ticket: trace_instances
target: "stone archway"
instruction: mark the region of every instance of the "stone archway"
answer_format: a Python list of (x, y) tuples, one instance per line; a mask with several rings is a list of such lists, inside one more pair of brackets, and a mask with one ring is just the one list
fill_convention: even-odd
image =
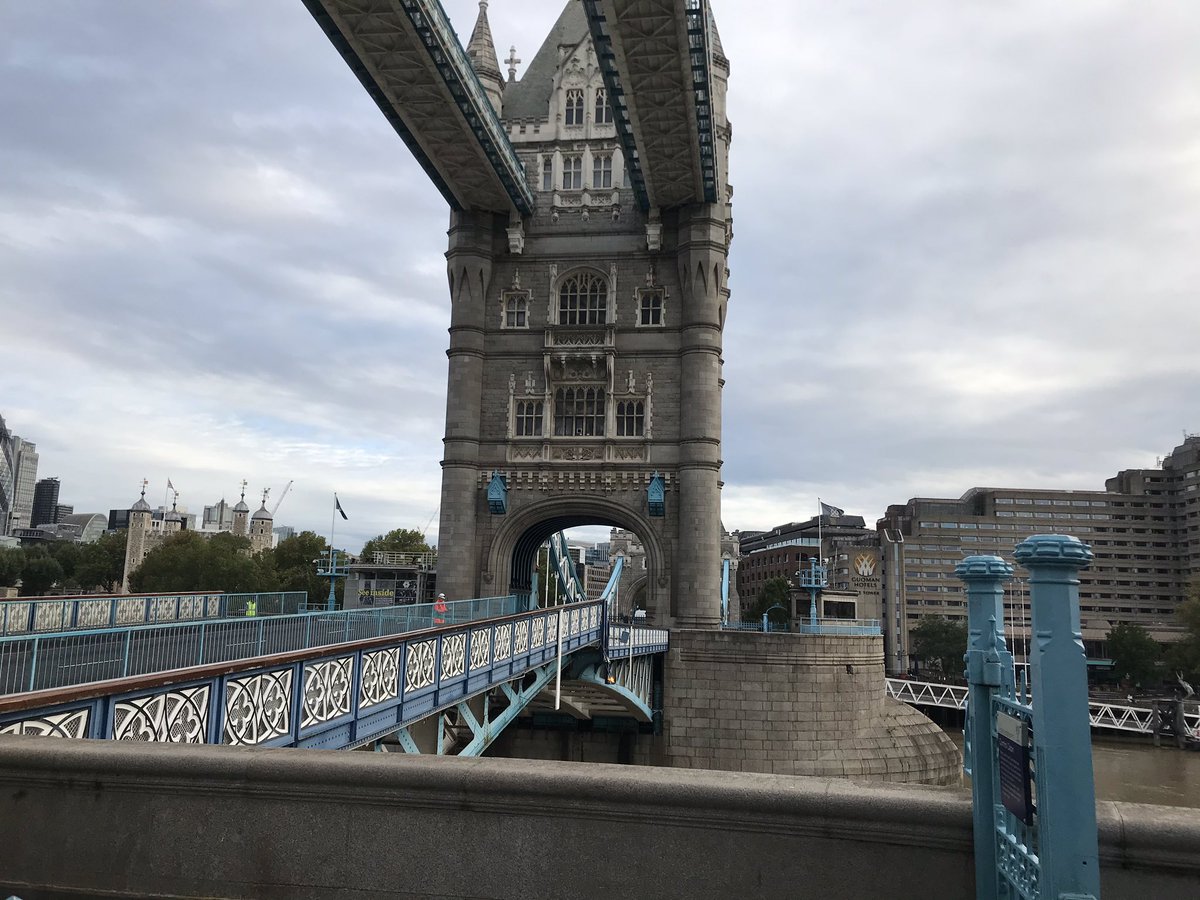
[(603, 525), (628, 529), (640, 538), (646, 551), (645, 606), (663, 621), (670, 611), (670, 591), (671, 551), (647, 516), (639, 514), (620, 502), (597, 496), (558, 497), (536, 500), (513, 511), (495, 534), (487, 551), (488, 574), (497, 591), (514, 592), (529, 591), (539, 547), (553, 534), (570, 528), (591, 525)]

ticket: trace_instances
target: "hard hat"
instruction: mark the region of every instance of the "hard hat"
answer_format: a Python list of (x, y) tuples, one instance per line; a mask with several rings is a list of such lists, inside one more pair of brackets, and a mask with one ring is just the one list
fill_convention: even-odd
[(439, 593), (438, 595), (438, 599), (446, 599), (446, 595), (443, 593)]

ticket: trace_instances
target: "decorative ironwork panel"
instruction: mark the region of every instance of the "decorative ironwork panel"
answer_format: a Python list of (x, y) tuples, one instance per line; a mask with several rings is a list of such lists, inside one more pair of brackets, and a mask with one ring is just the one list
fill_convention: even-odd
[(515, 654), (523, 654), (528, 652), (529, 648), (529, 619), (522, 619), (515, 624)]
[(353, 657), (347, 656), (304, 666), (304, 696), (301, 714), (301, 727), (306, 728), (335, 719), (350, 712)]
[(146, 600), (141, 598), (129, 599), (118, 600), (115, 620), (117, 624), (129, 624), (142, 622), (145, 618)]
[(506, 623), (496, 627), (496, 632), (494, 654), (494, 658), (497, 662), (508, 659), (511, 655), (512, 639), (512, 623)]
[(215, 617), (219, 615), (221, 598), (218, 596), (214, 596), (207, 598), (207, 617)]
[(359, 706), (364, 709), (399, 696), (399, 661), (400, 647), (395, 647), (363, 654)]
[(36, 605), (33, 626), (35, 631), (53, 631), (62, 630), (64, 623), (64, 614), (65, 605), (57, 602), (41, 602)]
[(172, 620), (175, 618), (176, 604), (176, 598), (163, 597), (153, 599), (152, 613), (152, 617), (155, 621)]
[(576, 609), (569, 612), (570, 621), (568, 634), (573, 637), (578, 635), (580, 631), (580, 610)]
[(441, 670), (441, 678), (446, 679), (463, 675), (466, 669), (466, 633), (445, 636), (442, 641)]
[(254, 745), (288, 734), (291, 729), (292, 670), (289, 668), (230, 680), (226, 683), (225, 702), (225, 722), (223, 743), (237, 745)]
[(118, 701), (114, 706), (113, 740), (199, 744), (206, 743), (211, 691), (211, 685), (201, 685), (195, 687), (179, 689), (148, 696)]
[(409, 644), (407, 649), (405, 671), (405, 694), (431, 686), (434, 682), (435, 672), (436, 642), (431, 640)]
[(73, 738), (86, 738), (90, 720), (91, 708), (85, 708), (78, 710), (41, 716), (7, 724), (0, 727), (0, 734), (24, 734)]
[(108, 600), (79, 601), (76, 625), (81, 628), (90, 628), (106, 626), (109, 624), (112, 601)]
[(544, 642), (545, 626), (545, 616), (540, 616), (532, 621), (531, 648), (536, 649), (541, 648)]
[(487, 628), (472, 630), (471, 637), (470, 670), (476, 670), (486, 668), (490, 665), (491, 653), (491, 631)]
[(594, 629), (598, 627), (599, 623), (599, 607), (593, 606), (590, 611), (590, 629)]
[(179, 612), (179, 619), (191, 619), (203, 617), (205, 605), (203, 597), (188, 597), (180, 599)]
[(546, 643), (556, 643), (558, 639), (558, 629), (560, 616), (557, 612), (546, 617)]

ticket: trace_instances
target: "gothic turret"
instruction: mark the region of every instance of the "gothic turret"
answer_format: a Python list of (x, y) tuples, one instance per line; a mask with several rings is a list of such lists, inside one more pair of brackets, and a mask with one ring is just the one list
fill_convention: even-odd
[(152, 512), (150, 505), (145, 501), (145, 488), (147, 483), (144, 479), (139, 500), (134, 503), (130, 509), (122, 587), (122, 592), (129, 592), (129, 577), (141, 564), (148, 550), (147, 537), (151, 530)]
[(250, 540), (252, 553), (258, 553), (271, 547), (273, 536), (272, 532), (273, 522), (272, 513), (265, 507), (268, 491), (264, 489), (261, 507), (254, 514), (250, 523)]
[(242, 489), (239, 501), (233, 508), (232, 534), (239, 536), (249, 536), (249, 508), (245, 501), (245, 490), (246, 482), (242, 481)]
[(488, 0), (479, 0), (479, 14), (467, 47), (467, 52), (487, 96), (497, 114), (501, 113), (503, 89), (504, 85), (487, 14)]

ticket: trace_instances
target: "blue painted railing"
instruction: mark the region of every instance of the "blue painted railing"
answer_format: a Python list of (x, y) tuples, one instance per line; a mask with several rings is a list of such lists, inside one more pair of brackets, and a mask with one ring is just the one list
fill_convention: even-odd
[[(877, 636), (881, 634), (880, 621), (875, 619), (847, 619), (823, 618), (813, 622), (802, 620), (796, 623), (796, 632), (803, 634), (836, 635), (856, 635)], [(759, 632), (765, 631), (761, 619), (736, 623), (726, 623), (721, 626), (724, 630), (754, 631)], [(789, 626), (785, 623), (768, 622), (765, 630), (774, 633), (789, 632)]]
[(976, 896), (981, 900), (1020, 899), (1100, 898), (1098, 843), (1089, 722), (1086, 661), (1080, 628), (1077, 573), (1093, 558), (1090, 548), (1075, 538), (1057, 535), (1032, 536), (1014, 549), (1014, 558), (1028, 569), (1033, 633), (1028, 679), (1016, 684), (1011, 654), (1004, 641), (1004, 582), (1012, 576), (1012, 567), (997, 556), (967, 556), (955, 569), (967, 586), (969, 638), (965, 662), (969, 688), (964, 740), (964, 769), (973, 779)]
[(254, 602), (257, 616), (293, 615), (301, 610), (307, 598), (306, 592), (271, 592), (249, 593), (193, 592), (189, 593), (100, 596), (94, 595), (19, 599), (0, 602), (0, 636), (141, 625), (190, 620), (224, 618), (244, 615), (249, 602)]
[(408, 632), (437, 625), (450, 625), (514, 613), (518, 607), (516, 596), (451, 601), (444, 613), (427, 604), (263, 617), (249, 617), (116, 629), (98, 629), (65, 633), (0, 637), (0, 695), (40, 690), (226, 662)]
[(199, 670), (169, 683), (143, 684), (137, 679), (16, 697), (0, 697), (0, 733), (40, 734), (76, 738), (327, 748), (332, 749), (361, 746), (555, 660), (561, 639), (563, 656), (599, 642), (603, 625), (602, 602), (590, 601), (385, 638), (310, 650), (297, 660), (295, 654)]

